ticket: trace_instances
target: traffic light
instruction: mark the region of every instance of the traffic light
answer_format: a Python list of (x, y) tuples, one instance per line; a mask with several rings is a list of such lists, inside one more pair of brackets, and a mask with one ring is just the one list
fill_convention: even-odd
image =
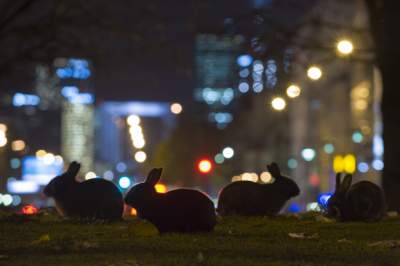
[(207, 159), (200, 159), (202, 160), (198, 161), (197, 166), (198, 171), (203, 174), (207, 174), (211, 172), (213, 168), (213, 164), (212, 164), (211, 160)]

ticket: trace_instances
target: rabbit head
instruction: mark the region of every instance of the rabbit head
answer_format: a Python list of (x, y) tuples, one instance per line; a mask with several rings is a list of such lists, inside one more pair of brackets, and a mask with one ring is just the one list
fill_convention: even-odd
[(347, 194), (351, 186), (352, 180), (352, 175), (348, 174), (346, 174), (343, 180), (343, 182), (341, 182), (341, 178), (342, 174), (337, 172), (336, 176), (336, 180), (335, 191), (334, 193), (329, 200), (327, 206), (327, 212), (328, 216), (333, 217), (341, 217), (343, 214), (343, 212), (346, 207), (346, 202)]
[(145, 182), (139, 184), (135, 186), (129, 191), (125, 197), (125, 203), (129, 205), (138, 210), (143, 208), (150, 204), (151, 204), (152, 200), (156, 197), (157, 193), (155, 189), (155, 186), (160, 179), (162, 171), (162, 168), (155, 168), (150, 171)]
[(277, 163), (274, 162), (266, 166), (268, 170), (275, 179), (275, 180), (274, 184), (282, 188), (281, 191), (289, 198), (299, 195), (300, 191), (300, 190), (297, 184), (291, 179), (281, 174), (280, 169)]
[(67, 188), (69, 184), (71, 184), (76, 183), (75, 178), (79, 171), (81, 166), (82, 165), (74, 161), (69, 166), (66, 172), (65, 172), (61, 175), (54, 178), (47, 184), (43, 191), (43, 192), (47, 197), (51, 197), (60, 196), (60, 193)]

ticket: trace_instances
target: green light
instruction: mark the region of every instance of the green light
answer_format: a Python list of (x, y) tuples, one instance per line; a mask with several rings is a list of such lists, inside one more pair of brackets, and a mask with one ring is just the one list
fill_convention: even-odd
[(214, 157), (214, 159), (217, 164), (221, 164), (223, 163), (225, 159), (223, 155), (223, 154), (220, 153), (218, 154)]
[(324, 147), (324, 149), (325, 153), (330, 154), (332, 154), (333, 153), (335, 149), (333, 145), (334, 144), (327, 143), (329, 144), (325, 144)]
[(292, 158), (293, 159), (289, 159), (287, 163), (289, 168), (291, 169), (295, 169), (298, 165), (298, 164), (297, 160)]
[(363, 140), (363, 136), (361, 132), (357, 131), (353, 133), (352, 138), (353, 142), (357, 143), (361, 143)]

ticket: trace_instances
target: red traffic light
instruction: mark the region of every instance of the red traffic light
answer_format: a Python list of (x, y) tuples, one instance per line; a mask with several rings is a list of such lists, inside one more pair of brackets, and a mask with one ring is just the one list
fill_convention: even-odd
[(213, 167), (213, 166), (212, 162), (208, 159), (203, 159), (198, 162), (197, 167), (198, 171), (203, 174), (207, 174), (211, 172)]

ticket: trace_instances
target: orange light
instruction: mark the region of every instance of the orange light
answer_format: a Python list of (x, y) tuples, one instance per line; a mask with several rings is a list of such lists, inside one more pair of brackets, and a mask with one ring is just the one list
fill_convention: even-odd
[(167, 191), (167, 187), (163, 184), (158, 183), (158, 184), (155, 185), (155, 189), (157, 193), (166, 193)]
[(212, 164), (210, 160), (206, 159), (203, 159), (199, 161), (198, 165), (198, 169), (201, 173), (206, 174), (210, 172), (211, 172), (212, 168)]
[(130, 213), (132, 216), (137, 216), (137, 210), (135, 208), (131, 208)]
[(25, 205), (22, 209), (22, 213), (26, 215), (33, 215), (37, 213), (38, 211), (38, 210), (35, 206), (31, 205)]

